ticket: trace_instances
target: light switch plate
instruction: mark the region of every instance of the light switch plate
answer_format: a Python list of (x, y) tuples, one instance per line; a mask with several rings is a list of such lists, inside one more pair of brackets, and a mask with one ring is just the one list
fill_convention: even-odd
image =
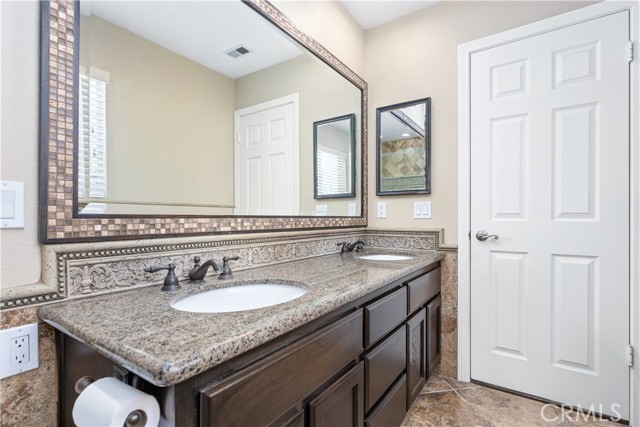
[(431, 218), (431, 201), (414, 201), (414, 219), (426, 219)]
[(0, 228), (24, 228), (24, 182), (6, 181), (1, 181), (0, 186), (0, 202), (1, 206), (0, 215)]
[(377, 218), (386, 218), (387, 216), (387, 207), (386, 202), (378, 202), (377, 205)]
[(0, 331), (0, 378), (4, 378), (38, 368), (38, 323), (33, 323)]

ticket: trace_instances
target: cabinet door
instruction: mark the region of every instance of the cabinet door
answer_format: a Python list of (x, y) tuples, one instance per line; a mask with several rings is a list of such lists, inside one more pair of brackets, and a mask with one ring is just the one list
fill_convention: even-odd
[(355, 367), (328, 388), (317, 397), (309, 403), (310, 427), (363, 427), (364, 423), (364, 372), (363, 361)]
[(439, 296), (427, 305), (427, 378), (429, 377), (437, 365), (440, 361), (441, 351), (441, 297)]
[(407, 321), (407, 410), (418, 396), (425, 384), (427, 375), (426, 346), (427, 326), (426, 309), (424, 308)]

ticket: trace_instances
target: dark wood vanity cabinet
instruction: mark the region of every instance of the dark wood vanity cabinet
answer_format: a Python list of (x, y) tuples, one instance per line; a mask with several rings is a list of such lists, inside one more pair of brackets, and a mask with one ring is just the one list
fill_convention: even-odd
[(321, 386), (325, 384), (343, 368), (357, 359), (362, 350), (363, 318), (361, 309), (354, 313), (263, 359), (251, 366), (241, 370), (222, 381), (200, 391), (200, 403), (201, 425), (215, 427), (235, 427), (281, 425), (278, 421), (285, 417)]
[(117, 376), (129, 384), (155, 396), (162, 407), (161, 426), (210, 427), (251, 427), (255, 426), (314, 427), (390, 427), (400, 425), (408, 409), (417, 397), (440, 358), (440, 266), (435, 263), (394, 282), (272, 341), (171, 387), (157, 387), (115, 365), (85, 345), (61, 333), (61, 389), (69, 391), (61, 395), (61, 425), (72, 425), (71, 408), (77, 396), (72, 388), (80, 375), (99, 377), (110, 375)]
[(364, 427), (364, 387), (365, 383), (364, 370), (364, 365), (361, 361), (356, 367), (352, 369), (314, 399), (309, 404), (309, 427)]

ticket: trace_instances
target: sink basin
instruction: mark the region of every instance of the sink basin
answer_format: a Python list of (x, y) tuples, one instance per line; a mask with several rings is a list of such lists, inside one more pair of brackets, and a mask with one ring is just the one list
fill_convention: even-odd
[(364, 260), (381, 261), (391, 261), (408, 260), (414, 258), (411, 256), (400, 255), (384, 254), (378, 254), (374, 255), (368, 255), (357, 257)]
[(307, 290), (298, 286), (282, 284), (252, 283), (212, 290), (192, 295), (170, 304), (172, 308), (183, 311), (201, 313), (228, 313), (263, 308), (283, 303), (297, 298), (305, 294)]

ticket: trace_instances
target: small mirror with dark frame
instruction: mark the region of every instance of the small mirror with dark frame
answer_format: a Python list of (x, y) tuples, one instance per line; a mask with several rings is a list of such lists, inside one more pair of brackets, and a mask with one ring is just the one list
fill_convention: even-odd
[(378, 108), (376, 116), (377, 165), (376, 184), (377, 195), (393, 195), (431, 193), (430, 170), (430, 151), (431, 147), (430, 134), (430, 97), (417, 100)]
[(325, 199), (355, 197), (355, 157), (356, 143), (355, 114), (350, 114), (313, 123), (314, 161), (314, 199)]

